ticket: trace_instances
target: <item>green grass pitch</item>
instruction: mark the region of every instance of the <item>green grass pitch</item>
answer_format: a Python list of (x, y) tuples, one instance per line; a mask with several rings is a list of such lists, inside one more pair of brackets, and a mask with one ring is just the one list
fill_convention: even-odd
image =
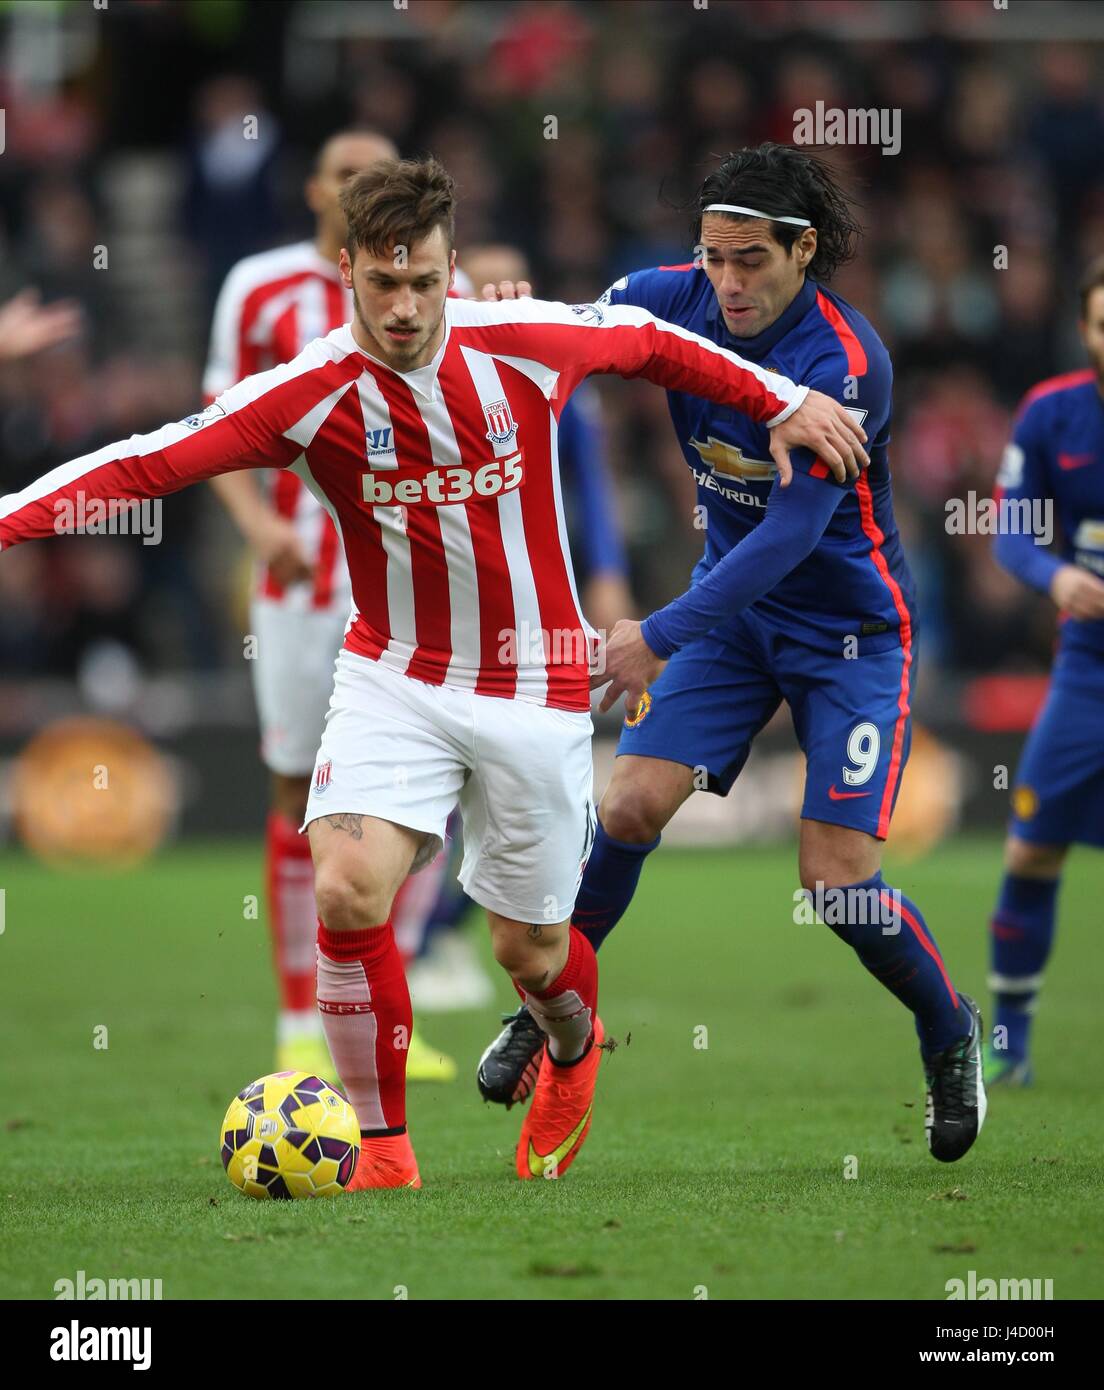
[[(793, 924), (794, 853), (788, 848), (693, 854), (663, 850), (648, 866), (635, 906), (602, 953), (602, 1017), (620, 1045), (603, 1063), (593, 1129), (581, 1157), (561, 1182), (518, 1183), (511, 1164), (520, 1115), (481, 1103), (473, 1069), (498, 1015), (469, 1013), (425, 1019), (425, 1033), (462, 1065), (456, 1085), (414, 1087), (409, 1112), (424, 1188), (303, 1203), (253, 1203), (229, 1187), (218, 1159), (218, 1126), (230, 1097), (248, 1081), (271, 1070), (274, 994), (264, 922), (243, 918), (243, 897), (262, 890), (258, 845), (178, 847), (131, 874), (53, 874), (11, 853), (0, 858), (6, 929), (0, 939), (0, 1297), (52, 1298), (59, 1278), (161, 1278), (164, 1298), (943, 1298), (950, 1277), (1053, 1278), (1055, 1299), (1101, 1296), (1100, 1000), (1104, 991), (1100, 856), (1076, 852), (1061, 895), (1059, 937), (1037, 1027), (1035, 1091), (995, 1094), (979, 1145), (957, 1166), (936, 1165), (923, 1146), (921, 1076), (911, 1019), (825, 928)], [(920, 864), (889, 866), (886, 877), (920, 903), (958, 983), (984, 1001), (987, 920), (999, 874), (999, 842), (960, 838)]]

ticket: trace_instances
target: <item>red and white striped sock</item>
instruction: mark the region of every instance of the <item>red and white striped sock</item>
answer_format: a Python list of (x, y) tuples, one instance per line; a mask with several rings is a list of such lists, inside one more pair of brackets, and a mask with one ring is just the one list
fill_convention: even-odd
[(266, 831), (266, 871), (269, 919), (282, 1009), (285, 1015), (297, 1015), (301, 1022), (305, 1016), (314, 1025), (309, 1031), (317, 1031), (317, 1020), (313, 1018), (315, 998), (315, 947), (317, 914), (314, 891), (314, 870), (309, 841), (291, 820), (274, 811), (268, 815)]
[(549, 1052), (554, 1062), (567, 1063), (577, 1060), (585, 1053), (593, 1033), (593, 1026), (597, 1013), (597, 994), (598, 976), (596, 955), (589, 941), (577, 927), (570, 927), (568, 959), (563, 969), (550, 986), (540, 991), (524, 991), (523, 997), (535, 1020), (549, 1037)]
[(357, 1115), (362, 1132), (378, 1134), (402, 1132), (406, 1125), (405, 1100), (406, 1061), (412, 1022), (412, 1011), (404, 970), (391, 923), (355, 932), (331, 932), (318, 920), (317, 981), (318, 1004), (329, 1049), (346, 1094)]

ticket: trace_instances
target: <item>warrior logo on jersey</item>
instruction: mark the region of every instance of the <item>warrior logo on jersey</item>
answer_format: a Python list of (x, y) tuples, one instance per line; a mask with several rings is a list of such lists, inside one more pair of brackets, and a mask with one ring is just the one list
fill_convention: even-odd
[(367, 453), (369, 458), (395, 453), (395, 447), (392, 441), (392, 426), (369, 430), (366, 435)]
[(748, 459), (739, 447), (717, 439), (710, 434), (704, 444), (692, 438), (689, 442), (715, 474), (741, 481), (771, 481), (777, 473), (777, 466), (773, 461)]
[(486, 438), (496, 444), (508, 444), (513, 440), (518, 428), (512, 417), (508, 401), (504, 399), (483, 406), (484, 412), (489, 428)]

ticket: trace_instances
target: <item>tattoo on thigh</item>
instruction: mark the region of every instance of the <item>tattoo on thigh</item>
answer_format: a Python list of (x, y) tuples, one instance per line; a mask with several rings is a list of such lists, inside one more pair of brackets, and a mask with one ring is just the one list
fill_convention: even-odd
[(535, 923), (528, 926), (527, 930), (527, 934), (530, 938), (535, 939), (541, 937), (542, 933), (542, 925)]
[(352, 813), (337, 813), (320, 818), (333, 829), (346, 832), (355, 840), (363, 840), (363, 816)]

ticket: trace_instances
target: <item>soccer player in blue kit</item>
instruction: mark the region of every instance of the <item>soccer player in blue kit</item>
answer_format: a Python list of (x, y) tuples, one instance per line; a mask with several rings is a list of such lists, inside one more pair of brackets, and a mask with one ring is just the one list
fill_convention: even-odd
[[(853, 411), (869, 437), (870, 467), (850, 484), (837, 485), (823, 461), (795, 452), (787, 484), (772, 461), (766, 432), (735, 412), (674, 390), (667, 394), (674, 427), (706, 513), (706, 548), (686, 592), (642, 622), (619, 621), (607, 642), (605, 710), (625, 693), (628, 709), (614, 772), (599, 808), (599, 825), (572, 920), (598, 948), (629, 906), (644, 864), (672, 815), (707, 775), (707, 790), (725, 795), (744, 766), (752, 741), (785, 699), (808, 764), (798, 852), (800, 879), (822, 919), (854, 950), (862, 964), (914, 1014), (927, 1085), (926, 1137), (934, 1158), (954, 1162), (974, 1143), (986, 1115), (981, 1059), (983, 1025), (976, 1003), (957, 991), (919, 907), (881, 878), (881, 853), (910, 745), (909, 704), (917, 657), (913, 585), (893, 516), (887, 455), (892, 373), (887, 352), (869, 322), (824, 285), (838, 265), (850, 258), (858, 228), (828, 167), (801, 149), (768, 144), (731, 153), (704, 182), (698, 195), (694, 263), (639, 271), (616, 282), (596, 304), (633, 304), (836, 398)], [(528, 1096), (542, 1037), (523, 1007), (481, 1058), (477, 1081), (485, 1098), (509, 1104)]]
[[(1042, 382), (1029, 392), (1021, 407), (997, 477), (997, 497), (1003, 509), (994, 552), (1001, 565), (1028, 586), (1050, 595), (1065, 615), (1047, 699), (1031, 730), (1013, 783), (1011, 824), (1005, 846), (1005, 871), (990, 929), (991, 988), (995, 998), (995, 1028), (985, 1050), (986, 1082), (1025, 1086), (1033, 1079), (1029, 1053), (1030, 1025), (1054, 933), (1058, 890), (1065, 858), (1073, 842), (1104, 847), (1104, 260), (1089, 266), (1080, 288), (1080, 329), (1092, 366)], [(1012, 505), (1031, 508), (1040, 503), (1056, 511), (1063, 544), (1057, 553), (1013, 521)]]

